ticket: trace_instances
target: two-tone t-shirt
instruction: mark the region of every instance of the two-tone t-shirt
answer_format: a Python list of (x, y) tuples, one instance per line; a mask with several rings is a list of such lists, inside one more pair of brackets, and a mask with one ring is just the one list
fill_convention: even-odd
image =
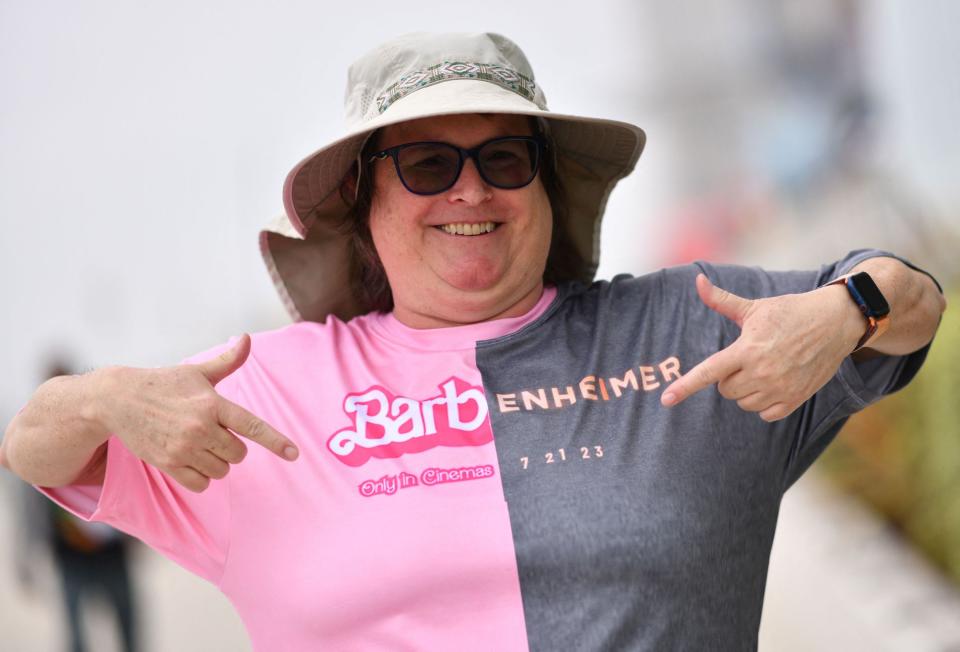
[[(263, 418), (298, 444), (301, 456), (292, 464), (251, 443), (246, 459), (202, 493), (193, 493), (129, 453), (118, 436), (110, 438), (104, 485), (40, 490), (83, 518), (111, 523), (218, 586), (236, 607), (257, 650), (569, 650), (755, 649), (769, 556), (781, 497), (837, 433), (847, 416), (909, 381), (926, 353), (843, 363), (835, 377), (801, 408), (784, 420), (769, 424), (708, 388), (672, 409), (660, 405), (660, 394), (670, 382), (738, 337), (738, 327), (701, 304), (693, 280), (702, 270), (719, 286), (751, 299), (813, 289), (878, 252), (857, 252), (816, 272), (767, 272), (759, 269), (699, 264), (584, 286), (570, 283), (549, 289), (525, 316), (453, 328), (415, 331), (388, 314), (370, 314), (347, 322), (301, 323), (255, 335), (247, 363), (217, 386), (218, 392)], [(216, 355), (229, 344), (192, 358), (194, 362)]]

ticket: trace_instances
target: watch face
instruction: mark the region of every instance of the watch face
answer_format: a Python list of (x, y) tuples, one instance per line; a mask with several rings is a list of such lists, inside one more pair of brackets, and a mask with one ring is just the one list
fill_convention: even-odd
[(889, 307), (884, 297), (869, 274), (865, 272), (860, 272), (851, 277), (850, 280), (870, 311), (869, 315), (877, 318), (885, 316), (889, 313)]

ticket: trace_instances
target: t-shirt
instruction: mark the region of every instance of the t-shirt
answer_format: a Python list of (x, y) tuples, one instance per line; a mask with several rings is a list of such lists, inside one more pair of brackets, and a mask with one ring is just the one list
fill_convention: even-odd
[[(671, 409), (660, 406), (660, 394), (670, 382), (738, 337), (739, 328), (701, 303), (693, 279), (702, 270), (714, 283), (749, 299), (811, 290), (878, 252), (856, 252), (815, 272), (783, 272), (699, 263), (647, 275), (549, 288), (525, 316), (453, 328), (415, 331), (389, 314), (369, 314), (347, 322), (301, 323), (254, 335), (249, 360), (216, 387), (218, 392), (263, 418), (298, 444), (301, 456), (292, 464), (249, 442), (247, 458), (198, 495), (131, 455), (117, 436), (110, 439), (104, 485), (40, 490), (81, 517), (111, 523), (217, 585), (235, 606), (257, 650), (590, 650), (755, 649), (767, 569), (781, 497), (836, 434), (847, 416), (909, 381), (924, 359), (925, 349), (908, 356), (844, 362), (834, 378), (789, 418), (769, 424), (708, 388)], [(192, 359), (209, 359), (229, 344)]]

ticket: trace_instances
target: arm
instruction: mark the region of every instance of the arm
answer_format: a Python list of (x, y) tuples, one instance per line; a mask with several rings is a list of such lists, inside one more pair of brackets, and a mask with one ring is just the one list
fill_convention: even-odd
[(153, 369), (110, 367), (79, 377), (59, 377), (46, 382), (8, 427), (0, 451), (0, 461), (23, 479), (38, 486), (55, 487), (78, 482), (102, 483), (106, 456), (106, 441), (113, 432), (136, 457), (161, 470), (192, 491), (204, 491), (211, 480), (225, 477), (231, 464), (239, 463), (245, 457), (246, 447), (234, 433), (250, 439), (290, 461), (298, 456), (295, 445), (264, 421), (214, 392), (214, 386), (241, 366), (250, 352), (250, 338), (244, 335), (236, 345), (219, 356), (202, 364)]
[(98, 386), (108, 369), (79, 376), (62, 376), (50, 379), (40, 386), (29, 403), (9, 424), (0, 447), (0, 463), (31, 484), (54, 487), (75, 483), (102, 484), (107, 440), (109, 433), (98, 418), (95, 398), (99, 395)]
[[(866, 322), (844, 287), (837, 285), (818, 288), (808, 292), (748, 300), (716, 287), (703, 274), (697, 278), (697, 291), (707, 306), (735, 322), (741, 329), (741, 335), (733, 344), (709, 357), (672, 384), (660, 399), (666, 407), (675, 405), (709, 385), (716, 384), (721, 395), (737, 402), (742, 409), (759, 413), (762, 419), (773, 421), (786, 417), (813, 395), (834, 375), (865, 332)], [(897, 355), (916, 351), (931, 341), (946, 303), (933, 280), (894, 258), (870, 258), (853, 269), (870, 273), (890, 305), (890, 326), (884, 334), (870, 343), (870, 349), (879, 353)], [(871, 356), (870, 350), (863, 350), (857, 357)]]
[[(865, 271), (869, 273), (890, 305), (890, 328), (879, 337), (870, 342), (870, 349), (888, 355), (903, 355), (911, 353), (931, 342), (939, 324), (940, 316), (946, 308), (946, 301), (936, 284), (928, 275), (914, 270), (896, 259), (885, 257), (867, 259), (850, 270), (856, 272)], [(847, 308), (853, 306), (855, 315), (846, 318), (856, 325), (858, 317), (861, 329), (858, 336), (863, 335), (863, 317), (856, 308), (845, 288), (839, 286), (831, 286), (838, 290)]]

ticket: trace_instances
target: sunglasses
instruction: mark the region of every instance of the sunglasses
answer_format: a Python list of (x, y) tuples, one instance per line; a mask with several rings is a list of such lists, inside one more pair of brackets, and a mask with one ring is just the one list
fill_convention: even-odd
[(392, 147), (373, 154), (368, 162), (392, 158), (398, 175), (403, 185), (409, 192), (419, 195), (432, 195), (444, 192), (456, 183), (468, 158), (473, 160), (483, 181), (493, 187), (503, 189), (518, 189), (530, 184), (537, 174), (545, 144), (542, 138), (530, 136), (509, 136), (491, 139), (473, 148), (466, 149), (445, 142), (413, 142)]

